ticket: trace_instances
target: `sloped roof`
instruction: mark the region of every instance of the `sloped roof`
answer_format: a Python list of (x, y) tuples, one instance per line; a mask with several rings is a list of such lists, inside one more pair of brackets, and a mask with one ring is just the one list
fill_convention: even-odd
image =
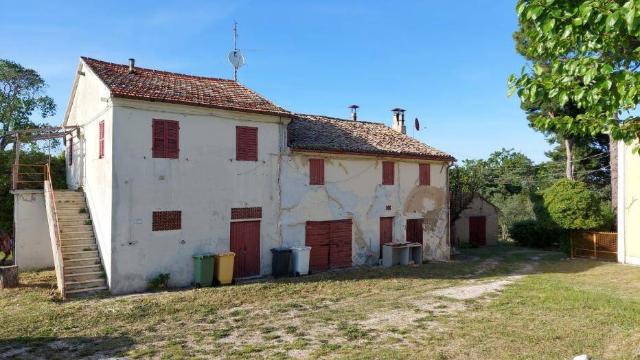
[(253, 91), (233, 80), (196, 76), (136, 67), (133, 73), (129, 73), (128, 65), (117, 64), (85, 57), (81, 58), (104, 83), (109, 89), (114, 97), (189, 105), (274, 115), (291, 116), (289, 112), (271, 102)]
[(384, 124), (369, 122), (348, 120), (319, 115), (297, 114), (288, 126), (289, 147), (295, 150), (326, 152), (353, 153), (367, 155), (382, 155), (400, 157), (407, 157), (448, 161), (454, 161), (453, 156), (429, 146), (413, 138), (392, 129)]

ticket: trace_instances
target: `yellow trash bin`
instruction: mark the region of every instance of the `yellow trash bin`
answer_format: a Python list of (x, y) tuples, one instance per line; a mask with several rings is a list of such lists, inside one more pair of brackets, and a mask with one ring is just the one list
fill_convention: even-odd
[(233, 276), (234, 262), (235, 253), (231, 252), (221, 253), (215, 255), (215, 280), (217, 284), (222, 285), (226, 285), (231, 284), (233, 280)]

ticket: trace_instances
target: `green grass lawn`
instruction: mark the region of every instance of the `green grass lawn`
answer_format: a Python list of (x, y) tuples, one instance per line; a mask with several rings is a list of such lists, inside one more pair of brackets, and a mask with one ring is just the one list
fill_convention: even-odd
[(465, 250), (468, 260), (392, 269), (367, 268), (314, 275), (307, 277), (228, 287), (198, 289), (118, 297), (102, 296), (61, 303), (55, 299), (53, 271), (21, 273), (21, 288), (0, 291), (0, 356), (31, 358), (42, 357), (126, 356), (134, 358), (248, 358), (385, 358), (461, 359), (566, 359), (585, 352), (599, 359), (621, 359), (640, 358), (640, 268), (585, 260), (564, 260), (560, 254), (500, 245), (493, 249)]

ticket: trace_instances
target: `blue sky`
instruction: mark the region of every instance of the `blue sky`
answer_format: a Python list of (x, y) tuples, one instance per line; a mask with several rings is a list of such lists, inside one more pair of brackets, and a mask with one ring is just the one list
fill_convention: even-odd
[(10, 59), (39, 71), (49, 84), (48, 92), (58, 104), (58, 112), (52, 122), (60, 122), (64, 113), (79, 56), (87, 56), (122, 63), (134, 56), (139, 66), (207, 76), (232, 77), (232, 68), (225, 57), (232, 47), (232, 26), (234, 19), (239, 23), (239, 48), (243, 49), (248, 64), (240, 70), (240, 81), (290, 111), (348, 117), (348, 104), (360, 104), (360, 119), (390, 123), (392, 107), (407, 108), (407, 118), (419, 117), (423, 129), (414, 135), (426, 143), (451, 153), (459, 159), (485, 157), (501, 147), (518, 149), (536, 161), (542, 161), (549, 146), (542, 135), (530, 129), (515, 97), (507, 98), (506, 79), (510, 73), (519, 71), (524, 61), (514, 50), (512, 34), (516, 28), (515, 1), (357, 1), (16, 1), (0, 0), (0, 57)]

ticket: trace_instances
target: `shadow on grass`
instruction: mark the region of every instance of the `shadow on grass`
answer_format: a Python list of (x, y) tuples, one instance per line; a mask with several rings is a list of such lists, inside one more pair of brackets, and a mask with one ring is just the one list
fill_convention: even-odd
[(98, 336), (96, 337), (19, 337), (10, 339), (0, 340), (0, 359), (27, 358), (65, 359), (90, 357), (105, 358), (111, 355), (116, 355), (124, 353), (133, 346), (134, 342), (129, 336)]
[[(351, 281), (377, 279), (428, 279), (435, 280), (480, 279), (518, 274), (526, 264), (537, 264), (531, 273), (579, 273), (609, 263), (605, 262), (580, 259), (567, 259), (561, 252), (527, 248), (511, 245), (500, 244), (495, 246), (472, 249), (464, 249), (458, 258), (448, 262), (426, 262), (420, 266), (398, 266), (387, 268), (376, 266), (367, 266), (327, 271), (300, 277), (275, 279), (269, 278), (256, 281), (271, 281), (277, 283), (291, 283), (333, 281)], [(552, 263), (556, 266), (546, 266)]]

